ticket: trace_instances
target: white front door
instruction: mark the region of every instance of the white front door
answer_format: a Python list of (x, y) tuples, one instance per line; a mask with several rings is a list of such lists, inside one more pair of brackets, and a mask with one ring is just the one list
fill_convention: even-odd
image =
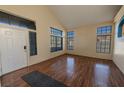
[(26, 66), (27, 66), (27, 52), (25, 48), (24, 50), (24, 46), (27, 46), (26, 39), (26, 33), (25, 31), (10, 29), (0, 28), (0, 35), (1, 33), (0, 40), (1, 38), (0, 44), (1, 48), (0, 46), (1, 49), (0, 50), (1, 54), (0, 52), (1, 59), (2, 69), (2, 75), (15, 70), (22, 68)]

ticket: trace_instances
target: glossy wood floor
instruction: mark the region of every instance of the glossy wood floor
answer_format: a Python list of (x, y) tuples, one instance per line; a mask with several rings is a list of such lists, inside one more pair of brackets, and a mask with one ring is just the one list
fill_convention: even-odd
[(32, 71), (38, 70), (39, 71), (46, 74), (55, 79), (67, 85), (67, 86), (74, 87), (90, 87), (94, 86), (97, 87), (97, 86), (101, 87), (112, 86), (112, 87), (119, 86), (123, 86), (124, 88), (124, 76), (121, 72), (113, 62), (109, 60), (105, 60), (94, 58), (85, 57), (73, 55), (61, 55), (61, 56), (48, 60), (32, 66), (16, 71), (6, 75), (1, 78), (2, 80), (2, 86), (11, 86), (15, 87), (20, 86), (29, 86), (26, 82), (21, 79), (21, 75), (22, 76)]

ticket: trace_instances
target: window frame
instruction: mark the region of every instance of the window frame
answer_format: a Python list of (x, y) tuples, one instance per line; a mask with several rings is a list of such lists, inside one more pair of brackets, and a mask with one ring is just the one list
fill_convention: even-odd
[[(34, 56), (38, 54), (37, 51), (37, 33), (32, 31), (29, 31), (29, 44), (30, 52), (30, 56)], [(33, 33), (34, 35), (35, 36), (32, 35)], [(31, 38), (34, 37), (34, 39)], [(33, 43), (33, 44), (30, 43), (34, 42)], [(31, 50), (34, 49), (36, 50)]]
[(8, 13), (0, 10), (0, 24), (6, 24), (12, 26), (22, 27), (27, 29), (36, 30), (36, 22), (22, 17)]
[(124, 37), (124, 33), (123, 29), (124, 23), (124, 17), (123, 15), (118, 24), (118, 26), (117, 37), (120, 38)]
[[(59, 29), (51, 27), (50, 28), (50, 52), (55, 52), (64, 50), (63, 49), (63, 31)], [(55, 29), (57, 33), (54, 33)], [(59, 33), (59, 35), (55, 35), (58, 33)], [(53, 32), (52, 33), (52, 31), (53, 31)], [(54, 46), (54, 47), (53, 48), (53, 46)], [(59, 46), (60, 46), (60, 47), (59, 48)]]
[[(102, 26), (97, 28), (97, 32), (96, 32), (96, 53), (104, 53), (104, 54), (110, 54), (111, 53), (111, 41), (112, 41), (112, 25)], [(98, 29), (102, 29), (100, 30), (101, 33), (98, 34)], [(100, 43), (99, 48), (98, 48), (98, 43)], [(100, 41), (98, 41), (98, 36), (100, 39), (99, 39)], [(105, 44), (103, 44), (103, 40)], [(107, 38), (109, 38), (108, 40)], [(109, 44), (107, 42), (109, 42)], [(105, 28), (103, 29), (103, 28)], [(98, 50), (100, 50), (98, 51)], [(105, 50), (103, 51), (103, 50)], [(105, 40), (105, 41), (104, 40)], [(100, 42), (101, 41), (101, 42)], [(104, 45), (104, 46), (103, 46)], [(103, 47), (104, 47), (104, 48)]]
[[(68, 31), (67, 34), (67, 50), (74, 50), (74, 38), (75, 32), (73, 31)], [(69, 42), (70, 42), (71, 40), (72, 44), (71, 46)], [(70, 35), (69, 37), (69, 33), (72, 33), (74, 34), (70, 34)]]

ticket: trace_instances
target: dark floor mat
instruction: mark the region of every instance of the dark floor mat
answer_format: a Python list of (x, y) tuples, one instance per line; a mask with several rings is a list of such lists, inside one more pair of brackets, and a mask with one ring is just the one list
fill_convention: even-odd
[(60, 82), (50, 77), (49, 76), (37, 71), (33, 71), (33, 72), (27, 74), (23, 76), (22, 75), (22, 79), (28, 83), (31, 87), (68, 87), (64, 84), (63, 84)]

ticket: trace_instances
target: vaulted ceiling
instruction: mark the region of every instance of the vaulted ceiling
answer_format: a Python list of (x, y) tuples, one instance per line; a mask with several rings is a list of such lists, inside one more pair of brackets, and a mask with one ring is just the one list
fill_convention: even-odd
[(66, 29), (70, 29), (85, 25), (92, 24), (100, 23), (101, 22), (112, 21), (114, 17), (117, 13), (121, 7), (120, 5), (50, 5), (52, 6), (48, 6), (58, 19)]

